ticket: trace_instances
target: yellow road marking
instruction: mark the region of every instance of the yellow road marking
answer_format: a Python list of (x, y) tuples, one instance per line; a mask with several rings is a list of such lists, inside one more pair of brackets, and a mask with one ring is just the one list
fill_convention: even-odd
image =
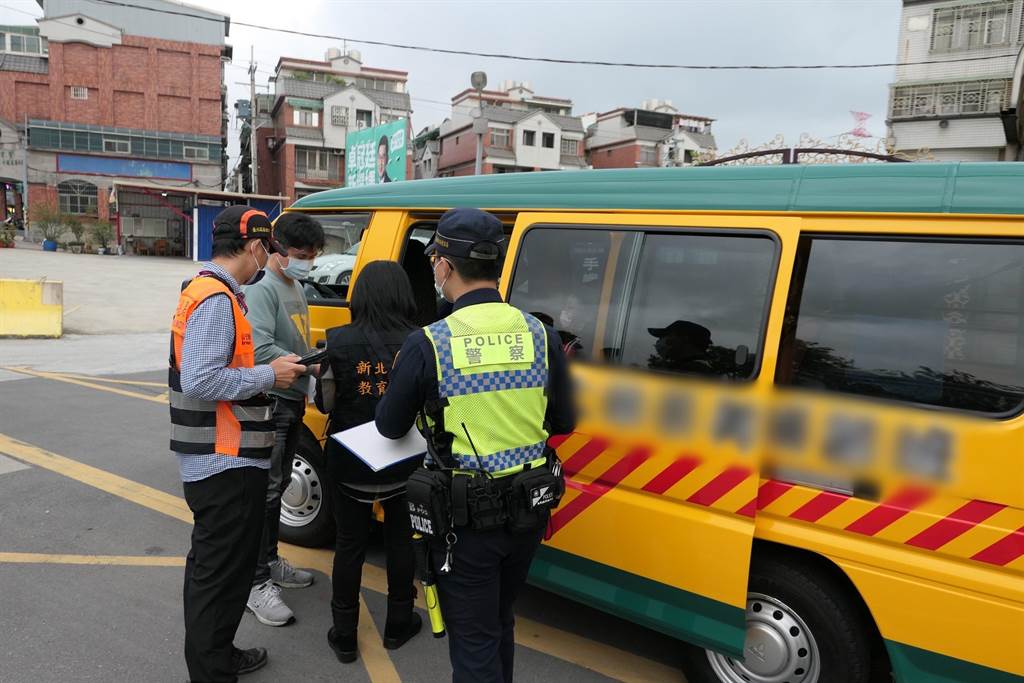
[[(105, 471), (0, 434), (0, 452), (22, 461), (57, 473), (189, 524), (193, 524), (193, 517), (184, 499), (158, 490)], [(372, 683), (393, 683), (401, 680), (383, 646), (382, 639), (368, 613), (360, 616), (360, 653)]]
[[(681, 670), (654, 661), (618, 648), (517, 616), (516, 621), (516, 642), (523, 646), (614, 679), (630, 683), (661, 683), (684, 680)], [(332, 571), (333, 555), (331, 551), (306, 548), (282, 544), (282, 552), (293, 565), (316, 569), (330, 576)], [(362, 581), (363, 587), (378, 593), (387, 594), (386, 569), (367, 563), (363, 566)], [(421, 590), (417, 600), (417, 606), (425, 610)]]
[(401, 679), (389, 655), (383, 646), (381, 635), (376, 626), (369, 612), (364, 599), (360, 601), (360, 615), (357, 636), (359, 654), (369, 675), (372, 683), (401, 683)]
[(77, 379), (59, 374), (32, 370), (25, 368), (5, 367), (1, 369), (21, 374), (85, 387), (133, 398), (160, 403), (166, 403), (166, 399), (148, 394), (130, 391), (115, 387), (105, 386), (94, 382)]
[(135, 380), (127, 380), (85, 375), (73, 373), (65, 373), (53, 372), (52, 375), (68, 378), (95, 382), (125, 385), (151, 387), (163, 389), (167, 388), (167, 382), (158, 382)]
[(191, 511), (183, 499), (66, 457), (45, 450), (0, 434), (0, 451), (22, 462), (55, 472), (189, 524), (193, 522)]
[[(682, 674), (679, 670), (629, 652), (542, 624), (533, 620), (517, 617), (516, 641), (521, 645), (607, 676), (630, 683), (673, 681), (683, 681)], [(47, 451), (0, 434), (0, 451), (26, 463), (50, 470), (189, 524), (193, 521), (191, 513), (183, 499), (105, 471)], [(359, 637), (360, 653), (373, 683), (388, 683), (400, 681), (391, 659), (383, 648), (380, 635), (364, 604), (361, 608)], [(315, 550), (281, 543), (281, 551), (294, 565), (314, 568), (329, 576), (332, 572), (332, 553), (327, 550)], [(368, 563), (363, 568), (363, 587), (378, 593), (387, 594), (386, 570)], [(421, 595), (417, 600), (419, 608), (424, 608)]]
[(91, 555), (44, 554), (39, 553), (0, 552), (0, 564), (47, 564), (80, 565), (133, 566), (183, 567), (185, 563), (185, 557)]

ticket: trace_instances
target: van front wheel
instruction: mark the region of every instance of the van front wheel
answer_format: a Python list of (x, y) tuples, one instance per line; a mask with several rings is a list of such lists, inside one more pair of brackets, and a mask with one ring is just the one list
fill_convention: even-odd
[(331, 507), (331, 492), (324, 454), (318, 442), (308, 431), (304, 430), (300, 436), (298, 446), (292, 458), (291, 480), (282, 497), (279, 532), (280, 541), (307, 547), (324, 547), (334, 538), (334, 519)]
[(788, 564), (780, 558), (771, 556), (757, 559), (752, 566), (746, 613), (746, 635), (743, 660), (737, 659), (687, 644), (684, 666), (689, 683), (854, 683), (868, 683), (871, 678), (871, 653), (867, 629), (855, 605), (846, 598), (843, 588), (829, 577), (802, 565)]

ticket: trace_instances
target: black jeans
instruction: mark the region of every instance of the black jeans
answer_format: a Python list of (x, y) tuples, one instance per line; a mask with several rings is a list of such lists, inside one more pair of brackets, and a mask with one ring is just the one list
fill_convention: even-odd
[(458, 539), (453, 549), (453, 571), (445, 576), (436, 571), (444, 563), (444, 546), (433, 544), (432, 554), (439, 592), (440, 604), (449, 638), (449, 650), (454, 683), (511, 683), (514, 671), (514, 603), (527, 578), (528, 570), (545, 531), (542, 525), (537, 530), (521, 533), (512, 533), (504, 529), (480, 532), (465, 528), (456, 529)]
[[(362, 568), (373, 522), (373, 505), (356, 500), (342, 492), (338, 485), (334, 484), (333, 508), (336, 522), (337, 535), (332, 577), (332, 611), (335, 616), (335, 626), (342, 634), (354, 631), (358, 610)], [(415, 560), (412, 542), (412, 532), (405, 493), (381, 501), (384, 511), (384, 528), (386, 551), (386, 567), (388, 583), (388, 621), (393, 623), (406, 622), (411, 615), (414, 596)]]
[(185, 499), (194, 516), (194, 526), (185, 567), (183, 596), (185, 631), (185, 657), (191, 680), (207, 683), (233, 682), (237, 680), (232, 664), (233, 640), (246, 605), (263, 527), (267, 471), (254, 467), (243, 467), (229, 470), (200, 481), (183, 483)]
[(301, 431), (305, 409), (305, 401), (293, 401), (279, 398), (275, 398), (273, 414), (276, 430), (275, 444), (272, 453), (265, 500), (265, 520), (253, 585), (260, 585), (270, 578), (270, 563), (278, 559), (278, 537), (282, 495), (291, 481), (292, 463)]

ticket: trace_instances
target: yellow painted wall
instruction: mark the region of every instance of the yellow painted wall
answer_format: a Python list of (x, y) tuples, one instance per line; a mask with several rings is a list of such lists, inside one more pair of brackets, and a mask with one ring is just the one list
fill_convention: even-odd
[(0, 279), (0, 337), (43, 337), (58, 338), (62, 336), (63, 295), (63, 283), (58, 281)]

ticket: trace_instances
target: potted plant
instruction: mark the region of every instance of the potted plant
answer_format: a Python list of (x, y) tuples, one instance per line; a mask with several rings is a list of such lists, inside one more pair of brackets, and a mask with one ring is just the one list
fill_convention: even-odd
[(74, 216), (68, 216), (65, 221), (66, 225), (75, 238), (67, 243), (68, 250), (74, 253), (81, 253), (84, 245), (82, 240), (85, 228), (81, 220)]
[(65, 231), (65, 220), (56, 205), (52, 203), (41, 203), (32, 205), (31, 216), (44, 240), (42, 248), (46, 251), (57, 251), (57, 241)]
[(111, 223), (104, 221), (100, 221), (92, 226), (92, 235), (99, 244), (98, 253), (103, 254), (107, 254), (112, 253), (108, 246), (113, 239), (115, 231), (114, 227)]
[(5, 228), (0, 234), (0, 248), (14, 248), (15, 244), (14, 239), (14, 235), (10, 228)]

